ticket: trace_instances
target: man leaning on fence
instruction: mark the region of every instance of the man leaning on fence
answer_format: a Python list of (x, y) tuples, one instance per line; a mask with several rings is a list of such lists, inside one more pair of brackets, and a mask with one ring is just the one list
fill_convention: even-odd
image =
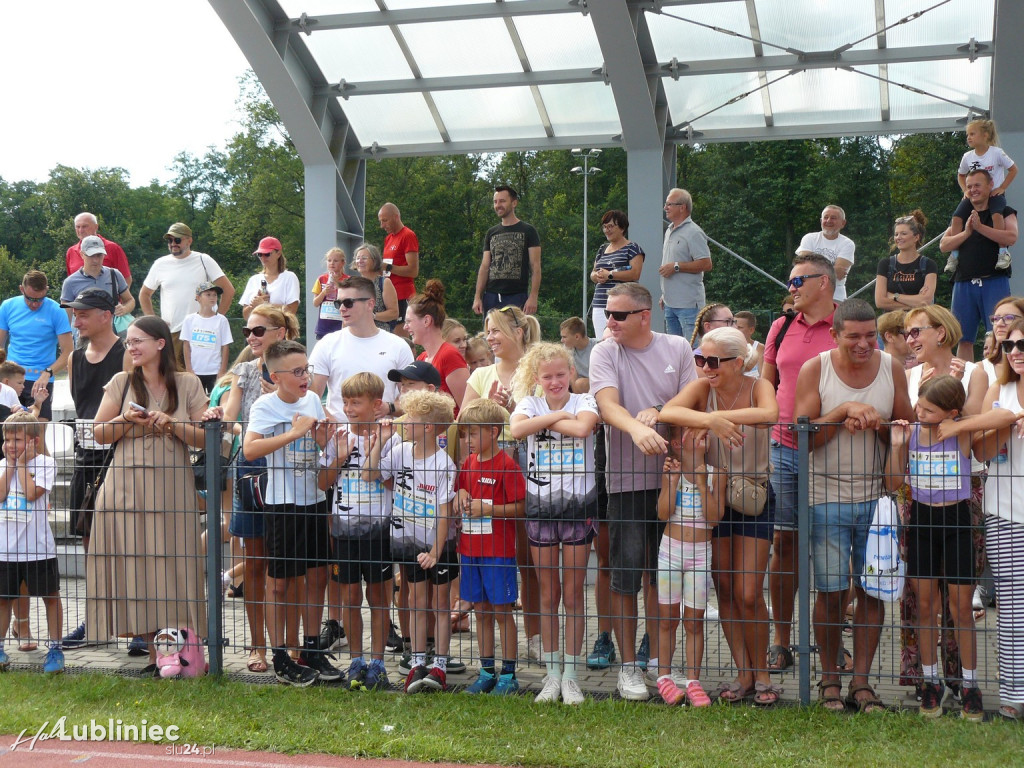
[(795, 418), (809, 417), (819, 430), (813, 434), (810, 461), (810, 493), (811, 553), (817, 597), (812, 613), (822, 675), (819, 695), (826, 708), (837, 711), (844, 709), (836, 660), (842, 632), (844, 593), (854, 578), (856, 603), (854, 618), (854, 671), (845, 701), (863, 712), (877, 711), (883, 706), (868, 681), (884, 618), (884, 604), (863, 592), (859, 579), (864, 565), (867, 534), (881, 489), (881, 476), (890, 419), (913, 419), (902, 362), (877, 349), (875, 311), (863, 300), (851, 299), (839, 305), (834, 314), (832, 333), (838, 348), (820, 353), (802, 366), (797, 383)]

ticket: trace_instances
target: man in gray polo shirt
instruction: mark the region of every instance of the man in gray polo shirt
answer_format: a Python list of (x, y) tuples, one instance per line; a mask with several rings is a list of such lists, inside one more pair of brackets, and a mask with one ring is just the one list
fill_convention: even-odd
[(692, 220), (692, 197), (686, 190), (674, 188), (669, 191), (664, 208), (669, 225), (664, 237), (662, 262), (659, 270), (661, 290), (660, 306), (665, 312), (666, 331), (671, 334), (689, 337), (693, 331), (698, 312), (706, 303), (703, 274), (712, 270), (712, 262), (706, 236), (702, 229)]

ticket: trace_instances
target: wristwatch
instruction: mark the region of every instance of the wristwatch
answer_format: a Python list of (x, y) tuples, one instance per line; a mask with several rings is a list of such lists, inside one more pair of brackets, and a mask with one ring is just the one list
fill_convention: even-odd
[(675, 273), (677, 273), (680, 271), (679, 262), (674, 262), (673, 267)]
[(46, 368), (42, 370), (46, 373), (52, 378), (54, 375), (54, 371), (50, 368)]

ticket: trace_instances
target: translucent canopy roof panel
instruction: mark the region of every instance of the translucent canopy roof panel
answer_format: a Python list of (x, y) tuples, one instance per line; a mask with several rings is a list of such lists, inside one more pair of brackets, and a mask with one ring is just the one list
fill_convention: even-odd
[(991, 110), (996, 0), (593, 0), (588, 4), (579, 0), (248, 0), (245, 4), (271, 20), (274, 54), (293, 57), (288, 70), (302, 69), (309, 81), (299, 90), (329, 99), (333, 121), (347, 122), (346, 136), (365, 150), (374, 144), (395, 155), (496, 150), (504, 139), (515, 149), (629, 144), (640, 114), (648, 114), (650, 129), (672, 141), (751, 140), (801, 135), (953, 129), (970, 113)]

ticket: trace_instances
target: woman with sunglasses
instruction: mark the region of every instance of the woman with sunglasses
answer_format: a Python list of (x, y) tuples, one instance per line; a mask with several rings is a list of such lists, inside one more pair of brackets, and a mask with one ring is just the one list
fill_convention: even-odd
[(921, 210), (916, 209), (909, 214), (896, 219), (890, 245), (891, 255), (879, 260), (876, 271), (875, 292), (875, 307), (886, 311), (925, 306), (934, 302), (938, 270), (937, 264), (929, 258), (920, 254), (918, 250), (924, 241), (927, 219)]
[(607, 305), (607, 292), (615, 283), (640, 281), (645, 254), (638, 244), (628, 239), (629, 219), (623, 211), (614, 209), (605, 212), (601, 220), (601, 228), (608, 242), (598, 249), (590, 279), (596, 285), (592, 303), (592, 318), (596, 339), (602, 339), (607, 321), (603, 311)]
[(282, 309), (286, 312), (294, 314), (298, 309), (301, 290), (297, 276), (291, 271), (286, 270), (286, 261), (280, 241), (273, 237), (263, 237), (253, 255), (261, 262), (261, 270), (249, 279), (239, 301), (244, 319), (248, 317), (255, 307), (265, 304), (269, 304)]
[[(744, 376), (744, 368), (751, 350), (742, 333), (734, 328), (721, 327), (708, 330), (703, 338), (700, 353), (694, 355), (696, 365), (703, 370), (703, 377), (691, 382), (661, 410), (659, 421), (689, 429), (695, 437), (707, 436), (706, 464), (728, 471), (731, 483), (739, 476), (759, 484), (768, 482), (770, 428), (778, 418), (779, 411), (773, 386), (766, 380)], [(770, 493), (761, 513), (752, 516), (728, 506), (712, 535), (712, 575), (719, 601), (720, 620), (738, 672), (736, 680), (723, 686), (719, 698), (733, 704), (751, 698), (759, 707), (777, 704), (781, 691), (772, 685), (766, 659), (770, 633), (769, 615), (762, 591), (773, 536), (774, 498)]]
[(458, 415), (459, 405), (464, 401), (467, 382), (470, 376), (468, 365), (460, 352), (443, 338), (443, 326), (447, 318), (445, 310), (445, 287), (439, 279), (427, 280), (423, 293), (409, 299), (406, 311), (404, 326), (412, 341), (425, 349), (416, 359), (428, 362), (441, 374), (441, 391), (452, 397), (456, 403), (455, 414)]
[[(473, 370), (466, 385), (462, 407), (480, 397), (489, 398), (511, 413), (516, 408), (512, 393), (512, 379), (527, 349), (541, 338), (540, 324), (534, 316), (524, 314), (517, 306), (489, 310), (485, 318), (485, 338), (495, 357), (496, 363)], [(524, 518), (516, 522), (516, 554), (522, 582), (520, 594), (528, 641), (528, 657), (539, 661), (541, 655), (539, 590), (537, 576), (532, 566)], [(525, 472), (527, 459), (525, 447), (520, 448), (505, 427), (501, 433), (499, 444), (519, 461), (520, 467)]]
[[(250, 634), (248, 669), (258, 674), (268, 670), (265, 652), (266, 551), (264, 537), (264, 518), (261, 510), (253, 509), (251, 499), (242, 498), (240, 481), (247, 475), (265, 473), (266, 459), (247, 461), (240, 452), (236, 460), (236, 489), (229, 530), (230, 534), (243, 540), (243, 560), (242, 593)], [(242, 430), (238, 440), (244, 439), (251, 407), (260, 396), (276, 389), (263, 361), (263, 353), (273, 342), (299, 338), (299, 324), (295, 316), (268, 304), (262, 304), (253, 308), (242, 331), (253, 357), (250, 361), (237, 364), (231, 371), (233, 378), (224, 405), (209, 409), (203, 417), (230, 422), (240, 421)], [(289, 647), (298, 647), (298, 638), (288, 638)]]
[(94, 437), (99, 444), (114, 445), (113, 457), (97, 493), (89, 556), (86, 561), (88, 603), (86, 625), (97, 641), (106, 642), (109, 637), (135, 635), (149, 641), (150, 671), (155, 672), (156, 649), (151, 639), (163, 627), (187, 628), (202, 635), (207, 627), (204, 569), (195, 484), (188, 449), (205, 447), (205, 433), (197, 423), (207, 410), (208, 400), (199, 379), (192, 373), (177, 372), (170, 327), (160, 318), (145, 315), (128, 328), (125, 344), (131, 361), (130, 371), (116, 374), (105, 387), (103, 399), (95, 416)]
[(389, 276), (384, 274), (382, 257), (378, 247), (365, 242), (357, 248), (353, 256), (353, 263), (359, 275), (371, 281), (375, 288), (374, 321), (378, 328), (390, 332), (403, 319), (399, 317), (399, 302), (395, 288)]
[[(908, 347), (920, 363), (907, 371), (908, 391), (912, 407), (916, 407), (921, 384), (947, 373), (960, 381), (967, 398), (962, 413), (967, 416), (979, 413), (987, 387), (987, 378), (980, 365), (957, 358), (954, 353), (962, 337), (959, 323), (949, 310), (939, 305), (931, 304), (907, 311), (903, 333)], [(901, 600), (901, 640), (902, 652), (900, 685), (921, 687), (921, 676), (916, 627), (920, 626), (916, 595), (908, 579)], [(985, 549), (982, 531), (982, 497), (984, 465), (975, 459), (971, 467), (971, 494), (968, 505), (973, 528), (976, 575), (980, 576), (985, 567)], [(961, 661), (949, 608), (948, 586), (942, 580), (943, 630), (941, 641), (943, 677), (950, 681), (960, 680)], [(911, 499), (904, 488), (897, 495), (897, 507), (904, 520), (910, 513)], [(982, 609), (975, 616), (979, 619), (985, 614)]]
[(995, 344), (991, 353), (985, 356), (981, 364), (988, 378), (989, 387), (997, 381), (999, 367), (1004, 358), (1001, 344), (1007, 337), (1008, 331), (1012, 324), (1018, 320), (1024, 319), (1024, 298), (1014, 297), (1007, 297), (997, 304), (993, 315), (989, 318), (992, 325), (992, 332)]

